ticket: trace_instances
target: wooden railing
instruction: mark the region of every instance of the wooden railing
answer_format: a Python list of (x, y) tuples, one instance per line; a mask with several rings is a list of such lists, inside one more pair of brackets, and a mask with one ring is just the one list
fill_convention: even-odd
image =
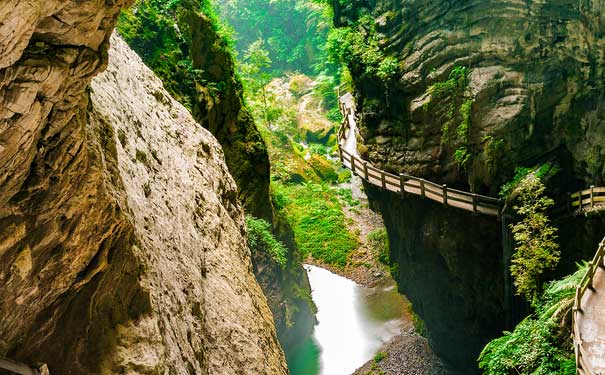
[(603, 209), (602, 205), (605, 206), (605, 187), (599, 187), (591, 186), (590, 188), (585, 190), (570, 194), (569, 199), (569, 205), (572, 211), (588, 211), (596, 209)]
[(16, 362), (5, 358), (3, 359), (0, 358), (0, 369), (9, 371), (17, 374), (26, 375), (48, 375), (49, 373), (48, 369), (46, 365), (42, 365), (41, 367), (37, 368), (33, 368), (25, 364)]
[[(446, 185), (442, 185), (420, 178), (404, 174), (395, 175), (375, 167), (352, 152), (346, 151), (347, 133), (351, 130), (351, 125), (354, 121), (354, 110), (347, 94), (339, 97), (339, 105), (344, 118), (343, 122), (338, 131), (339, 148), (340, 158), (344, 166), (369, 183), (395, 193), (403, 194), (407, 193), (417, 195), (443, 204), (472, 212), (495, 216), (500, 216), (502, 203), (499, 199), (450, 188)], [(357, 131), (356, 127), (352, 130)]]
[(575, 298), (572, 316), (572, 328), (574, 340), (574, 347), (578, 374), (587, 375), (597, 375), (588, 361), (586, 361), (586, 356), (587, 357), (580, 333), (578, 322), (580, 316), (583, 312), (582, 300), (585, 294), (588, 289), (593, 289), (593, 285), (594, 277), (599, 267), (605, 267), (604, 263), (605, 253), (605, 238), (600, 243), (597, 251), (593, 259), (588, 266), (588, 270), (581, 280), (576, 290)]

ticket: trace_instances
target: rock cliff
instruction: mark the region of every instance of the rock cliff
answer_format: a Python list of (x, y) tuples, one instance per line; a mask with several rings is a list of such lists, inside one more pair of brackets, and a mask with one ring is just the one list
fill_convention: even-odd
[(266, 253), (252, 248), (253, 269), (269, 303), (277, 328), (280, 341), (286, 350), (292, 345), (303, 342), (312, 332), (314, 316), (310, 300), (310, 289), (292, 234), (287, 222), (274, 213), (269, 190), (269, 161), (266, 146), (243, 100), (243, 87), (236, 75), (232, 50), (222, 34), (220, 22), (214, 17), (211, 3), (206, 0), (193, 0), (169, 3), (138, 1), (119, 18), (118, 29), (129, 44), (163, 81), (164, 85), (173, 96), (187, 107), (198, 122), (213, 133), (223, 148), (227, 164), (237, 184), (239, 197), (247, 213), (270, 222), (274, 233), (288, 248), (288, 261), (284, 270)]
[[(602, 143), (604, 132), (602, 97), (605, 93), (603, 74), (605, 43), (603, 5), (595, 1), (524, 1), (504, 0), (424, 1), (360, 0), (345, 4), (335, 1), (335, 24), (341, 27), (348, 27), (362, 36), (368, 52), (364, 58), (354, 59), (349, 64), (353, 76), (364, 150), (375, 165), (397, 173), (403, 172), (478, 193), (496, 196), (501, 185), (512, 178), (517, 167), (553, 162), (561, 168), (555, 184), (550, 184), (548, 194), (560, 200), (562, 193), (602, 183), (605, 175)], [(451, 362), (472, 372), (476, 355), (487, 338), (504, 328), (506, 311), (505, 263), (502, 257), (500, 222), (454, 210), (414, 197), (399, 198), (368, 186), (370, 198), (384, 215), (392, 245), (392, 259), (398, 262), (400, 287), (410, 298), (426, 322), (436, 351)], [(371, 66), (373, 53), (393, 60), (393, 65)], [(570, 244), (584, 231), (562, 231), (562, 243)], [(563, 250), (568, 264), (580, 258), (575, 247)]]
[(287, 374), (286, 366), (267, 303), (253, 275), (242, 212), (237, 199), (238, 194), (217, 141), (191, 118), (190, 114), (163, 89), (161, 82), (122, 41), (113, 37), (108, 70), (90, 82), (107, 65), (109, 38), (119, 11), (128, 1), (10, 1), (0, 4), (0, 176), (0, 342), (0, 354), (27, 363), (47, 362), (52, 374), (128, 373), (133, 374)]

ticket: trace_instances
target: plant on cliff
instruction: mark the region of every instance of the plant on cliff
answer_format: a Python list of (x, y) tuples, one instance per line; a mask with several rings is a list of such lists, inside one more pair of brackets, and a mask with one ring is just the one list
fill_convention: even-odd
[(560, 256), (559, 247), (557, 243), (557, 229), (551, 225), (546, 212), (555, 202), (544, 195), (545, 186), (537, 176), (530, 174), (520, 181), (516, 189), (518, 193), (518, 204), (513, 207), (521, 220), (511, 226), (515, 243), (515, 249), (512, 259), (511, 272), (518, 295), (523, 295), (530, 303), (535, 304), (539, 296), (545, 272), (554, 268), (558, 263)]
[(283, 269), (286, 265), (286, 259), (287, 249), (284, 244), (277, 240), (271, 230), (271, 224), (265, 220), (256, 218), (250, 215), (246, 215), (246, 225), (248, 233), (248, 242), (252, 251), (264, 252), (270, 255), (273, 260)]
[[(144, 61), (163, 81), (166, 88), (171, 94), (176, 99), (191, 110), (194, 105), (194, 99), (197, 95), (196, 84), (201, 84), (208, 86), (207, 76), (204, 71), (195, 67), (190, 56), (188, 15), (192, 12), (202, 14), (208, 19), (212, 27), (220, 36), (219, 41), (225, 50), (229, 50), (232, 42), (229, 29), (220, 23), (211, 5), (209, 0), (173, 0), (169, 1), (153, 0), (139, 0), (130, 8), (122, 11), (120, 15), (117, 30), (126, 41), (141, 57)], [(220, 82), (215, 82), (215, 88), (220, 91)]]
[(571, 339), (569, 314), (572, 307), (576, 289), (582, 277), (586, 271), (586, 264), (575, 273), (559, 281), (551, 282), (535, 306), (535, 313), (519, 323), (513, 332), (504, 332), (503, 336), (491, 341), (484, 349), (478, 358), (479, 366), (486, 375), (572, 375), (576, 373), (575, 361)]
[[(468, 97), (467, 90), (469, 79), (470, 69), (463, 66), (455, 66), (449, 74), (447, 80), (435, 83), (427, 88), (426, 93), (431, 98), (423, 104), (424, 111), (428, 111), (434, 103), (445, 101), (448, 103), (446, 107), (445, 120), (442, 126), (442, 131), (441, 144), (445, 146), (452, 144), (456, 147), (453, 155), (454, 159), (462, 168), (466, 168), (472, 157), (471, 147), (469, 143), (470, 132), (472, 123), (471, 122), (473, 99)], [(455, 122), (458, 118), (460, 122), (456, 126)]]
[(364, 15), (357, 21), (356, 25), (334, 29), (330, 31), (326, 45), (327, 56), (330, 61), (336, 63), (342, 63), (348, 66), (354, 66), (362, 68), (365, 74), (375, 76), (383, 82), (387, 82), (396, 76), (399, 71), (399, 64), (396, 58), (392, 56), (386, 56), (380, 46), (380, 39), (377, 32), (374, 19), (369, 15)]

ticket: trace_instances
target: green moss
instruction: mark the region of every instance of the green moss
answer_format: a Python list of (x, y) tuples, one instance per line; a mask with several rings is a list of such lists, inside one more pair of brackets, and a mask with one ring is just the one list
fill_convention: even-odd
[(350, 182), (352, 174), (350, 170), (348, 169), (343, 169), (338, 175), (338, 183), (343, 183)]
[(336, 182), (338, 179), (338, 175), (335, 170), (334, 166), (325, 158), (319, 155), (315, 154), (308, 160), (309, 165), (312, 167), (315, 172), (323, 181), (330, 182)]
[(360, 204), (359, 200), (353, 199), (352, 194), (352, 190), (349, 188), (341, 188), (337, 190), (337, 192), (338, 196), (342, 199), (344, 203), (350, 207), (356, 206)]
[(256, 218), (250, 215), (246, 215), (246, 224), (249, 244), (252, 251), (257, 251), (264, 252), (270, 255), (273, 260), (283, 269), (286, 265), (286, 256), (288, 252), (284, 244), (277, 240), (271, 230), (271, 224), (265, 220)]
[(375, 363), (379, 363), (383, 361), (388, 355), (386, 352), (382, 351), (380, 351), (375, 355), (373, 359)]
[(138, 149), (136, 151), (136, 155), (135, 157), (138, 162), (140, 162), (146, 166), (148, 166), (148, 161), (147, 156), (145, 152)]
[(347, 223), (335, 189), (322, 185), (311, 183), (296, 185), (290, 185), (274, 182), (272, 188), (276, 208), (284, 213), (294, 232), (294, 237), (303, 257), (311, 255), (316, 259), (342, 268), (347, 264), (349, 255), (358, 245), (358, 238), (347, 229)]

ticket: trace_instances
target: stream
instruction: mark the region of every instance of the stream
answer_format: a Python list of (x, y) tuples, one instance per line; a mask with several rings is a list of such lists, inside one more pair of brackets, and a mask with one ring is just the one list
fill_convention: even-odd
[(305, 265), (312, 291), (312, 298), (318, 309), (317, 316), (318, 321), (312, 337), (287, 354), (289, 367), (292, 375), (349, 375), (373, 357), (379, 351), (382, 344), (398, 334), (407, 321), (405, 300), (398, 293), (394, 286), (371, 288), (365, 287), (322, 268), (310, 265)]

